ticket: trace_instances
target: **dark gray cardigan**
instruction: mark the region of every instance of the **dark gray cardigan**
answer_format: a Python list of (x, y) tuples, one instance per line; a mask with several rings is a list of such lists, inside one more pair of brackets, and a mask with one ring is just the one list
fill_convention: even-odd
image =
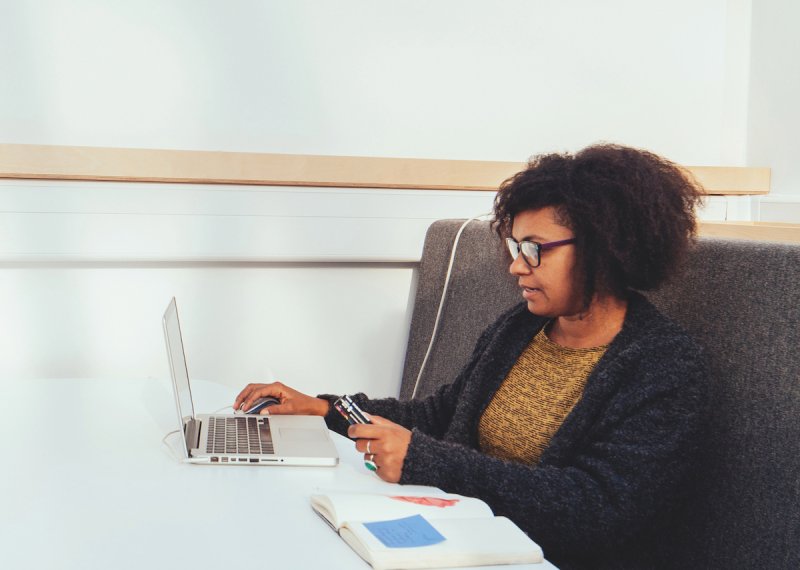
[[(424, 400), (369, 399), (362, 393), (353, 398), (364, 409), (414, 430), (402, 472), (400, 483), (438, 486), (448, 492), (477, 497), (488, 503), (496, 514), (509, 517), (543, 547), (546, 557), (561, 568), (642, 568), (658, 565), (648, 558), (651, 541), (658, 538), (658, 526), (668, 524), (670, 509), (679, 499), (680, 487), (699, 447), (706, 388), (706, 368), (701, 349), (675, 324), (662, 315), (643, 296), (632, 293), (623, 327), (588, 379), (584, 395), (563, 423), (536, 465), (526, 465), (490, 457), (478, 451), (477, 421), (517, 358), (547, 320), (531, 314), (523, 303), (504, 314), (482, 334), (469, 362), (454, 381)], [(330, 428), (346, 434), (347, 424), (333, 411), (326, 419)]]

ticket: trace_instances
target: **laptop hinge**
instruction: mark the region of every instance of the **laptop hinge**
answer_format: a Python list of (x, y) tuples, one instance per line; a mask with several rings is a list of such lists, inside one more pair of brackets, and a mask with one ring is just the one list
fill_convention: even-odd
[(184, 429), (186, 445), (190, 455), (192, 449), (197, 449), (199, 445), (201, 421), (189, 418), (184, 425)]

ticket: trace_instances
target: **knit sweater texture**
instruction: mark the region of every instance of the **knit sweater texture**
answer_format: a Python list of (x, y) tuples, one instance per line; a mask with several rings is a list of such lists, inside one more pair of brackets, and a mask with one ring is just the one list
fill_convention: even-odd
[(580, 348), (563, 347), (547, 338), (544, 327), (535, 335), (533, 340), (522, 353), (491, 399), (478, 423), (478, 435), (479, 449), (488, 455), (528, 464), (536, 464), (552, 438), (569, 413), (582, 396), (589, 375), (605, 351), (606, 347)]
[[(536, 465), (527, 465), (484, 455), (478, 448), (478, 422), (488, 403), (524, 349), (548, 320), (531, 314), (523, 303), (505, 313), (481, 335), (469, 362), (451, 384), (439, 388), (433, 395), (420, 400), (372, 399), (357, 393), (353, 400), (366, 411), (381, 416), (413, 430), (402, 471), (400, 483), (436, 486), (446, 491), (480, 498), (489, 504), (495, 514), (509, 517), (543, 548), (546, 557), (563, 570), (578, 568), (658, 568), (658, 560), (653, 558), (653, 547), (661, 528), (668, 527), (672, 508), (680, 501), (682, 484), (701, 446), (706, 395), (707, 369), (702, 350), (680, 327), (662, 315), (643, 296), (631, 292), (624, 324), (587, 380), (584, 394), (558, 429)], [(330, 428), (346, 435), (347, 423), (334, 410), (325, 418)]]

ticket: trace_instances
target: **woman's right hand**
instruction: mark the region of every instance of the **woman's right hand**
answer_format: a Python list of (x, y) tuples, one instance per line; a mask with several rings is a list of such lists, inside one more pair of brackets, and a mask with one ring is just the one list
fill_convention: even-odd
[(262, 414), (313, 415), (324, 416), (328, 413), (330, 405), (328, 401), (304, 394), (285, 385), (280, 382), (265, 384), (248, 384), (237, 397), (233, 405), (233, 410), (248, 410), (258, 398), (270, 396), (278, 399), (280, 403), (265, 407), (260, 413)]

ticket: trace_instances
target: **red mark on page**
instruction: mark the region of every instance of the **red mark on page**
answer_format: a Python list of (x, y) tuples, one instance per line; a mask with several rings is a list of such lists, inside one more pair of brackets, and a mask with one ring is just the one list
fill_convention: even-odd
[(390, 496), (391, 499), (412, 503), (425, 506), (430, 506), (442, 508), (455, 506), (459, 501), (459, 499), (449, 499), (436, 497), (414, 496)]

